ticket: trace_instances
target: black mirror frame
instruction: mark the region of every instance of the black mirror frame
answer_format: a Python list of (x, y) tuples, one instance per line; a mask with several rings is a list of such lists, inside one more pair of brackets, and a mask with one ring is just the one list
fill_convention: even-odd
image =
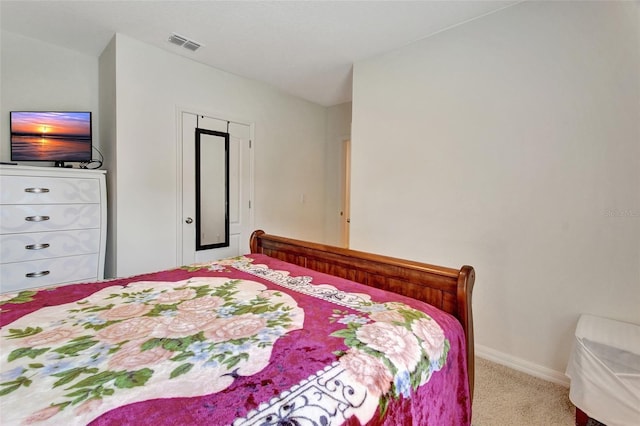
[[(195, 156), (195, 170), (196, 214), (196, 251), (200, 251), (217, 248), (226, 247), (230, 246), (229, 227), (229, 142), (230, 138), (228, 133), (198, 128), (196, 128), (195, 143), (196, 143)], [(201, 180), (201, 134), (224, 137), (225, 143), (225, 238), (224, 242), (212, 244), (207, 244), (203, 245), (201, 239), (201, 222), (202, 218), (201, 207), (201, 193), (202, 189)]]

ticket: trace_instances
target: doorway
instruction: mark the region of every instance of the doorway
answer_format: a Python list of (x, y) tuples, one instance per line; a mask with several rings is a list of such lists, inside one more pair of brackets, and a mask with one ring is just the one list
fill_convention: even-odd
[[(180, 110), (179, 117), (181, 132), (178, 149), (181, 154), (178, 166), (180, 179), (179, 185), (178, 216), (180, 223), (178, 227), (178, 264), (183, 265), (205, 262), (222, 258), (236, 256), (249, 252), (249, 240), (253, 227), (253, 218), (251, 202), (253, 194), (252, 124), (229, 120)], [(198, 196), (196, 192), (196, 129), (213, 133), (228, 134), (228, 231), (228, 244), (222, 247), (208, 248), (197, 247), (197, 230), (207, 228), (197, 221), (205, 221), (206, 217), (198, 218), (199, 214), (195, 207)], [(200, 190), (207, 191), (206, 184)]]

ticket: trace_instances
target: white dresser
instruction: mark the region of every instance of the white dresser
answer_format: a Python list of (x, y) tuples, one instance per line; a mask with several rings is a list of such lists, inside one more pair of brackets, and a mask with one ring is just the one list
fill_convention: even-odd
[(50, 285), (103, 279), (106, 243), (107, 208), (105, 171), (48, 167), (0, 165), (0, 293)]

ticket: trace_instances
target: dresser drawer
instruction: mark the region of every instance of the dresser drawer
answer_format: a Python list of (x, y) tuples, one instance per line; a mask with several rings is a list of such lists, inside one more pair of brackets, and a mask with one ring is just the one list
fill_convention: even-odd
[(0, 263), (28, 261), (50, 258), (95, 253), (99, 252), (101, 235), (99, 229), (88, 229), (86, 230), (77, 230), (53, 232), (29, 233), (10, 234), (0, 235)]
[(59, 204), (61, 205), (0, 205), (0, 234), (50, 231), (93, 228), (99, 228), (101, 224), (101, 212), (100, 205), (96, 204), (77, 205), (73, 204), (69, 205)]
[(60, 178), (44, 176), (8, 176), (2, 175), (0, 179), (0, 204), (60, 204), (83, 203), (100, 203), (100, 184), (98, 179), (68, 178)]
[(61, 258), (39, 260), (31, 262), (21, 262), (5, 264), (0, 264), (0, 292), (11, 292), (29, 288), (45, 286), (63, 283), (89, 281), (96, 281), (98, 273), (98, 257), (94, 255), (81, 255)]

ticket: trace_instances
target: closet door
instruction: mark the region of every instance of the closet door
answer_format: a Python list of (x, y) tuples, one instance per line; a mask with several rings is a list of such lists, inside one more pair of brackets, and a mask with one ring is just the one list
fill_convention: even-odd
[[(181, 220), (182, 252), (182, 264), (198, 263), (248, 253), (251, 228), (251, 180), (252, 176), (251, 163), (251, 125), (228, 121), (223, 119), (182, 112), (182, 216)], [(228, 246), (208, 249), (197, 249), (196, 233), (199, 227), (197, 222), (196, 197), (196, 128), (229, 134), (228, 189), (228, 222), (229, 233)], [(206, 184), (202, 189), (206, 191)]]

